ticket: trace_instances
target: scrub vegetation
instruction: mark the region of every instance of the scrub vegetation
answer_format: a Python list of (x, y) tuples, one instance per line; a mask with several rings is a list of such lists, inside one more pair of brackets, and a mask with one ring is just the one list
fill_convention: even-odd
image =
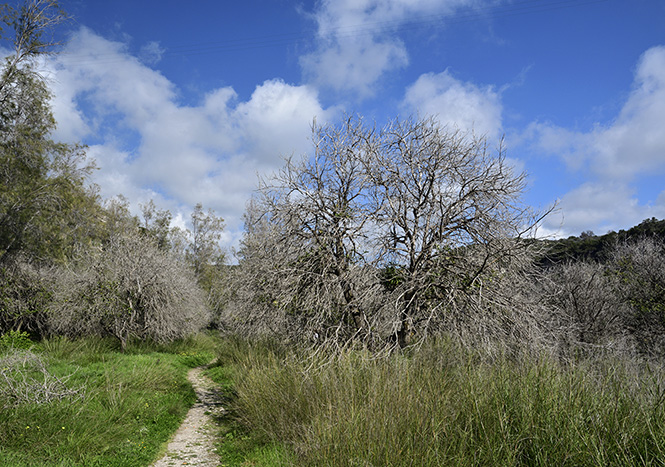
[(650, 219), (630, 230), (598, 236), (590, 232), (563, 240), (537, 239), (537, 225), (555, 206), (537, 213), (521, 202), (527, 178), (510, 164), (503, 143), (444, 127), (431, 117), (396, 119), (380, 129), (353, 114), (338, 123), (312, 126), (313, 154), (286, 159), (283, 169), (262, 179), (246, 213), (246, 231), (232, 265), (219, 245), (224, 219), (197, 203), (187, 229), (172, 227), (172, 214), (147, 202), (136, 217), (123, 197), (103, 200), (88, 178), (94, 167), (82, 146), (54, 142), (49, 88), (37, 65), (43, 54), (55, 52), (54, 31), (66, 17), (55, 0), (30, 0), (16, 7), (2, 6), (0, 38), (13, 47), (0, 72), (0, 464), (16, 466), (142, 466), (157, 460), (196, 397), (186, 378), (187, 369), (217, 360), (206, 372), (219, 386), (219, 400), (227, 410), (216, 417), (220, 432), (217, 449), (223, 465), (660, 465), (665, 455), (665, 221)]
[(233, 410), (238, 422), (252, 431), (234, 430), (231, 439), (242, 438), (246, 455), (258, 465), (424, 465), (506, 465), (659, 465), (665, 448), (664, 408), (665, 375), (661, 366), (623, 359), (588, 359), (564, 365), (548, 357), (515, 359), (506, 355), (488, 360), (486, 354), (463, 349), (448, 339), (440, 339), (413, 350), (378, 359), (368, 351), (348, 350), (334, 356), (311, 356), (274, 343), (227, 342), (222, 359), (232, 370), (235, 392)]

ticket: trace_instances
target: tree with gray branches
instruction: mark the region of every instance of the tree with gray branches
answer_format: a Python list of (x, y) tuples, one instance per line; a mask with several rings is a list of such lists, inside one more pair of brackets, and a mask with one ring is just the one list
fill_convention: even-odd
[(526, 244), (519, 241), (540, 219), (519, 201), (526, 185), (525, 173), (516, 173), (506, 161), (503, 145), (490, 152), (486, 139), (441, 127), (434, 119), (394, 121), (383, 130), (379, 144), (367, 151), (366, 174), (371, 181), (372, 211), (376, 230), (374, 236), (381, 265), (392, 268), (397, 316), (393, 316), (393, 332), (400, 346), (406, 345), (414, 333), (426, 331), (441, 313), (459, 311), (460, 299), (469, 313), (469, 296), (479, 296), (491, 280), (495, 281), (518, 261), (523, 260)]
[(396, 121), (381, 130), (368, 126), (358, 117), (347, 117), (342, 124), (313, 127), (314, 155), (301, 160), (288, 159), (284, 168), (262, 183), (246, 214), (246, 230), (230, 306), (226, 311), (226, 322), (231, 326), (265, 323), (264, 328), (277, 326), (285, 335), (339, 341), (385, 342), (390, 335), (399, 347), (409, 345), (414, 334), (426, 335), (432, 329), (442, 329), (452, 312), (468, 312), (471, 296), (480, 304), (506, 305), (506, 296), (499, 298), (500, 287), (512, 266), (527, 264), (526, 243), (520, 240), (540, 220), (518, 201), (525, 186), (525, 174), (514, 174), (501, 147), (490, 153), (485, 139), (444, 128), (432, 119)]

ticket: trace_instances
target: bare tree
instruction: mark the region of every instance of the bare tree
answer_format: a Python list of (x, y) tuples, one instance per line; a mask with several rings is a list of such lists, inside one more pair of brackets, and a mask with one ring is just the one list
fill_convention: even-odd
[(378, 248), (383, 263), (394, 267), (399, 285), (396, 289), (399, 314), (393, 321), (396, 340), (402, 346), (407, 345), (409, 336), (426, 326), (439, 314), (455, 309), (457, 296), (481, 293), (483, 286), (494, 275), (499, 274), (523, 253), (526, 243), (517, 241), (536, 224), (537, 218), (519, 202), (525, 186), (525, 173), (516, 174), (506, 160), (503, 146), (490, 153), (485, 139), (444, 128), (432, 119), (395, 121), (383, 131), (380, 145), (368, 154), (366, 171), (372, 182), (373, 209), (376, 219)]
[(249, 206), (246, 218), (247, 233), (241, 251), (242, 269), (255, 279), (247, 282), (263, 290), (258, 301), (277, 312), (286, 312), (297, 322), (296, 327), (304, 326), (312, 336), (334, 335), (345, 340), (360, 333), (371, 333), (365, 302), (372, 283), (376, 284), (376, 271), (366, 267), (366, 257), (368, 224), (372, 219), (368, 197), (369, 185), (363, 162), (367, 148), (373, 144), (373, 131), (366, 129), (360, 119), (348, 117), (341, 126), (313, 127), (314, 156), (308, 160), (287, 159), (285, 167), (270, 178), (262, 180), (258, 194)]
[(527, 243), (520, 240), (538, 220), (518, 202), (525, 183), (525, 175), (513, 173), (501, 148), (491, 155), (484, 139), (446, 130), (433, 120), (399, 120), (380, 131), (351, 116), (340, 125), (313, 128), (314, 155), (301, 161), (287, 160), (285, 168), (261, 184), (258, 194), (249, 206), (237, 280), (227, 317), (229, 323), (249, 323), (260, 313), (264, 322), (293, 327), (293, 334), (345, 341), (359, 339), (365, 342), (392, 335), (397, 345), (406, 346), (412, 334), (444, 329), (452, 311), (469, 315), (471, 303), (476, 313), (483, 306), (506, 306), (509, 289), (499, 287), (515, 265), (528, 264)]

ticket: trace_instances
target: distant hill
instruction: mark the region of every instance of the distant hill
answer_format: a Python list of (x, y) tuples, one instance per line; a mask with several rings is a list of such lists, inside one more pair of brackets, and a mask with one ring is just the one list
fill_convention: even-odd
[(545, 254), (536, 262), (541, 266), (546, 267), (563, 262), (583, 260), (605, 262), (613, 248), (616, 244), (632, 239), (651, 236), (657, 237), (665, 241), (665, 220), (659, 220), (652, 218), (643, 221), (638, 225), (626, 230), (621, 230), (617, 232), (612, 231), (604, 235), (597, 235), (589, 231), (584, 232), (579, 236), (572, 236), (565, 239), (551, 240), (542, 240), (546, 247)]

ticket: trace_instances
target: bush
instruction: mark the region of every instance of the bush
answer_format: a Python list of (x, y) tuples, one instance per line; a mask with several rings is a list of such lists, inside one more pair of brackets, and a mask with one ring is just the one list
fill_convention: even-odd
[(27, 350), (35, 344), (30, 340), (28, 332), (14, 331), (9, 331), (9, 332), (0, 336), (0, 352), (9, 349), (16, 349)]
[(68, 387), (67, 382), (72, 375), (65, 377), (58, 377), (51, 373), (41, 357), (28, 350), (14, 349), (0, 359), (0, 400), (3, 400), (1, 408), (13, 407), (24, 404), (42, 404), (57, 400), (84, 397), (84, 388), (73, 389)]
[(665, 357), (665, 242), (655, 237), (646, 237), (635, 241), (626, 243), (618, 246), (613, 254), (613, 270), (618, 278), (618, 291), (620, 299), (630, 307), (630, 311), (625, 321), (625, 326), (635, 340), (639, 352), (645, 356), (661, 358)]
[(41, 337), (46, 333), (48, 307), (51, 297), (51, 285), (48, 279), (48, 271), (37, 267), (23, 260), (19, 259), (0, 267), (0, 334), (13, 330), (24, 330)]
[(617, 283), (616, 276), (610, 273), (607, 267), (597, 263), (578, 261), (558, 265), (548, 270), (542, 281), (545, 302), (549, 310), (549, 324), (557, 344), (559, 355), (566, 358), (576, 355), (596, 353), (600, 348), (620, 348), (625, 350), (626, 338), (625, 321), (628, 310), (617, 292)]
[(196, 332), (208, 325), (210, 318), (203, 296), (191, 272), (167, 253), (159, 250), (151, 241), (134, 234), (115, 235), (102, 249), (94, 251), (80, 261), (76, 267), (62, 271), (59, 275), (50, 323), (55, 333), (73, 337), (87, 335), (112, 336), (119, 340), (123, 351), (130, 339), (150, 339), (160, 343), (170, 342)]

